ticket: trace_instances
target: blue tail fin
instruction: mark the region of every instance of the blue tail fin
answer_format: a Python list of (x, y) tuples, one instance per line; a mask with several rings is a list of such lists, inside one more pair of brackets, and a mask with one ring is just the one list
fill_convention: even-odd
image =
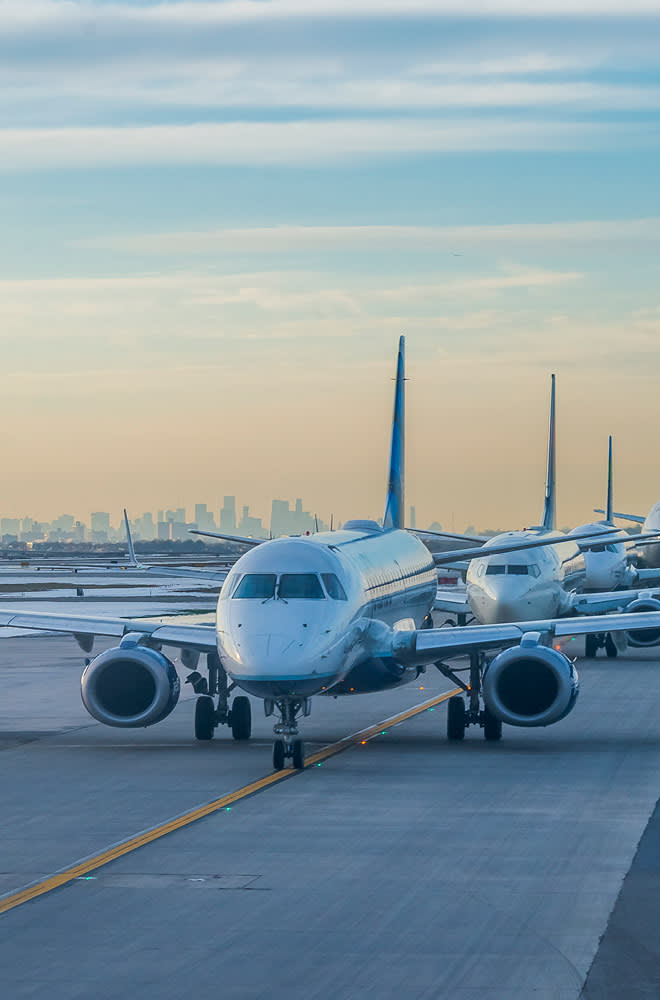
[(613, 465), (612, 442), (612, 437), (610, 434), (608, 449), (608, 466), (607, 489), (607, 493), (605, 513), (605, 519), (607, 524), (613, 524)]
[(551, 394), (549, 426), (547, 472), (542, 527), (550, 531), (555, 529), (555, 477), (556, 455), (555, 414), (555, 374), (551, 375)]
[(388, 487), (383, 525), (385, 529), (400, 529), (404, 527), (405, 517), (405, 488), (404, 484), (405, 458), (405, 337), (401, 336), (399, 342), (396, 376), (396, 381), (388, 480)]

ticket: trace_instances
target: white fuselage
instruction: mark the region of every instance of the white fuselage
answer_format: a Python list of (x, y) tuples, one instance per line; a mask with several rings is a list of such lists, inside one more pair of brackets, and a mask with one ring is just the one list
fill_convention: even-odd
[(375, 525), (370, 529), (327, 532), (305, 537), (277, 539), (255, 547), (238, 560), (222, 587), (217, 608), (217, 641), (222, 665), (231, 679), (248, 692), (263, 698), (304, 698), (333, 689), (332, 694), (382, 689), (413, 679), (417, 671), (390, 662), (378, 652), (388, 649), (383, 637), (393, 629), (415, 629), (429, 612), (436, 594), (437, 574), (429, 550), (413, 535), (401, 530), (383, 531)]
[[(560, 532), (550, 532), (542, 528), (522, 530), (497, 535), (483, 545), (484, 555), (473, 559), (469, 565), (466, 578), (468, 602), (478, 622), (488, 624), (535, 620), (562, 616), (571, 609), (571, 591), (584, 584), (586, 572), (584, 556), (576, 542)], [(504, 554), (487, 556), (488, 545), (497, 545), (544, 537), (556, 535), (558, 544)]]
[[(655, 544), (645, 545), (640, 548), (642, 555), (642, 561), (644, 565), (649, 568), (660, 568), (660, 542)], [(642, 526), (642, 534), (647, 533), (660, 532), (660, 500), (653, 505)]]
[[(633, 586), (637, 578), (634, 567), (629, 563), (627, 551), (624, 542), (614, 542), (604, 538), (602, 544), (593, 545), (585, 551), (586, 576), (582, 588), (588, 591), (612, 591)], [(590, 532), (594, 535), (612, 530), (612, 525), (602, 522), (579, 525), (570, 534), (586, 534)]]

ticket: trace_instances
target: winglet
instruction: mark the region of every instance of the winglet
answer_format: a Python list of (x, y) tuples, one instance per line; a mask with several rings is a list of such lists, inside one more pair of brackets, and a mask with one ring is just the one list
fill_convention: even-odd
[(555, 374), (551, 375), (551, 392), (548, 445), (547, 471), (545, 495), (542, 524), (545, 529), (550, 531), (555, 529), (555, 479), (556, 457), (555, 410)]
[(124, 508), (123, 513), (129, 556), (129, 565), (136, 568), (139, 566), (134, 549), (130, 527), (126, 509)]
[(388, 487), (383, 525), (385, 529), (400, 529), (404, 528), (405, 506), (405, 486), (404, 482), (405, 464), (405, 336), (399, 338), (391, 445), (388, 476)]
[(608, 449), (608, 465), (607, 492), (605, 516), (605, 520), (607, 524), (613, 524), (613, 466), (612, 443), (612, 437), (610, 434)]

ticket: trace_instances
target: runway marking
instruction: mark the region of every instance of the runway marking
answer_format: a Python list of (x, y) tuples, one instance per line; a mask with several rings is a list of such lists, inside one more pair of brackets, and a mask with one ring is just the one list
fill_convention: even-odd
[[(106, 850), (81, 861), (22, 889), (0, 897), (0, 915), (25, 903), (40, 897), (165, 836), (223, 809), (228, 809), (235, 803), (304, 772), (286, 769), (263, 777), (235, 791), (182, 814), (175, 818), (112, 846)], [(386, 730), (402, 723), (440, 704), (460, 691), (453, 689), (389, 718), (327, 746), (305, 759), (305, 768), (309, 767), (338, 754), (353, 746), (366, 743)]]

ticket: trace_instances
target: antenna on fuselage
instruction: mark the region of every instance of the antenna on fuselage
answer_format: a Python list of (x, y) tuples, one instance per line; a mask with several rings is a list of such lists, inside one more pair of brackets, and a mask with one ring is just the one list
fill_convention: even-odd
[(388, 483), (383, 528), (388, 529), (403, 529), (405, 519), (405, 488), (404, 484), (405, 464), (405, 336), (399, 338), (391, 444), (388, 475)]
[(605, 515), (605, 523), (609, 524), (613, 524), (613, 464), (612, 437), (610, 434), (608, 448), (608, 464), (607, 491)]
[(548, 446), (546, 483), (542, 525), (545, 530), (552, 531), (555, 527), (555, 493), (556, 483), (555, 479), (556, 459), (555, 403), (555, 374), (551, 374), (551, 391)]

